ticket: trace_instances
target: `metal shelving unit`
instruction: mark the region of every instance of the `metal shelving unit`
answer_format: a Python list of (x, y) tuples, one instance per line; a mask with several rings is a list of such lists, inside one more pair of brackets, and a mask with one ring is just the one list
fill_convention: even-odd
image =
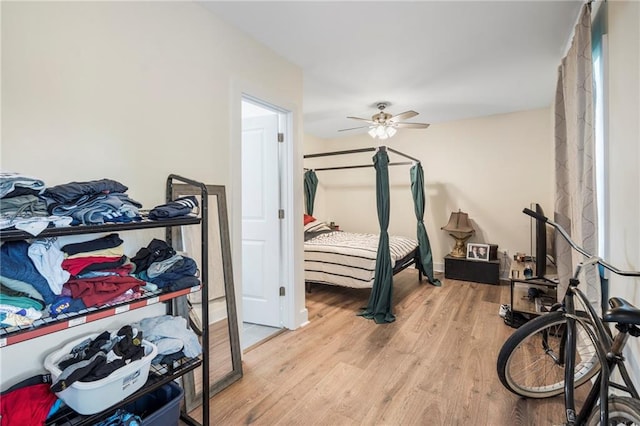
[[(168, 313), (172, 314), (171, 300), (201, 290), (203, 300), (208, 300), (208, 266), (206, 261), (200, 266), (201, 276), (201, 285), (172, 292), (164, 292), (160, 290), (145, 292), (141, 298), (127, 302), (86, 309), (79, 312), (41, 319), (29, 326), (0, 328), (0, 348), (39, 337), (126, 312), (159, 303), (166, 303)], [(147, 382), (141, 389), (115, 405), (102, 412), (89, 416), (82, 416), (68, 409), (62, 411), (46, 423), (49, 425), (90, 425), (111, 414), (118, 408), (201, 366), (203, 388), (208, 391), (202, 392), (202, 423), (199, 423), (184, 412), (180, 412), (182, 421), (190, 425), (209, 425), (209, 403), (208, 306), (205, 302), (202, 306), (202, 338), (203, 354), (197, 358), (184, 358), (169, 366), (152, 366)], [(172, 227), (192, 225), (202, 226), (201, 259), (208, 259), (208, 221), (205, 213), (199, 216), (192, 215), (164, 220), (151, 220), (143, 217), (143, 220), (126, 223), (111, 223), (100, 225), (86, 225), (46, 229), (36, 237), (19, 230), (0, 230), (0, 241), (14, 241), (38, 238), (68, 236), (75, 235), (165, 228), (168, 236)], [(207, 185), (176, 175), (170, 175), (167, 179), (167, 202), (171, 201), (171, 189), (175, 180), (194, 187), (201, 193), (202, 201), (201, 212), (207, 212)]]

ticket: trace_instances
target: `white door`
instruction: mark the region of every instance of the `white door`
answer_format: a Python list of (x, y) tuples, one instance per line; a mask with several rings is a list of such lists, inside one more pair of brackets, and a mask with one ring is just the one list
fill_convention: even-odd
[(266, 116), (243, 118), (242, 141), (242, 276), (243, 302), (243, 321), (267, 326), (280, 327), (279, 291), (280, 283), (280, 221), (278, 214), (280, 206), (279, 195), (278, 115), (274, 113)]

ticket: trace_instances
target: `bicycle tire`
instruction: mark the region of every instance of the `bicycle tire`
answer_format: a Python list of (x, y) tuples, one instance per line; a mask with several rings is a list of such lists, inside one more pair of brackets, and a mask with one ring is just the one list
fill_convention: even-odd
[[(548, 398), (564, 393), (564, 360), (560, 353), (560, 346), (566, 321), (563, 311), (556, 311), (539, 316), (526, 323), (513, 333), (505, 342), (500, 351), (497, 361), (497, 370), (500, 381), (510, 391), (520, 396), (531, 398)], [(600, 365), (596, 350), (584, 327), (580, 322), (576, 322), (577, 332), (577, 351), (575, 369), (575, 387), (582, 385), (599, 371)], [(587, 314), (583, 312), (577, 312), (578, 316), (586, 320), (590, 324)]]
[[(619, 424), (630, 425), (628, 424), (640, 425), (640, 401), (630, 397), (622, 397), (612, 396), (608, 398), (609, 418), (609, 425), (613, 424), (615, 425)], [(600, 404), (598, 404), (591, 413), (586, 424), (590, 426), (600, 425)]]

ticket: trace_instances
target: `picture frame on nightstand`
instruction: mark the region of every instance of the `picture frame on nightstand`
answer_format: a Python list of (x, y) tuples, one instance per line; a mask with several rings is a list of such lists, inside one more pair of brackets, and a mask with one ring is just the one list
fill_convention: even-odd
[(468, 243), (466, 253), (466, 259), (469, 259), (483, 261), (489, 261), (490, 244), (472, 243)]

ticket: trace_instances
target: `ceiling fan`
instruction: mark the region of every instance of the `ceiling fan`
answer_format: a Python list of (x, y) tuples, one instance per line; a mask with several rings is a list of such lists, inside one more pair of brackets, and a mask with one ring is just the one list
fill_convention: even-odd
[(369, 128), (368, 134), (374, 138), (386, 139), (395, 135), (397, 128), (404, 128), (425, 129), (429, 127), (429, 124), (423, 123), (412, 123), (400, 121), (414, 117), (419, 114), (412, 110), (406, 111), (402, 113), (394, 115), (387, 113), (384, 111), (390, 104), (387, 102), (380, 102), (375, 105), (380, 110), (369, 119), (348, 116), (347, 118), (366, 122), (369, 125), (338, 130), (341, 131), (346, 131), (364, 128)]

